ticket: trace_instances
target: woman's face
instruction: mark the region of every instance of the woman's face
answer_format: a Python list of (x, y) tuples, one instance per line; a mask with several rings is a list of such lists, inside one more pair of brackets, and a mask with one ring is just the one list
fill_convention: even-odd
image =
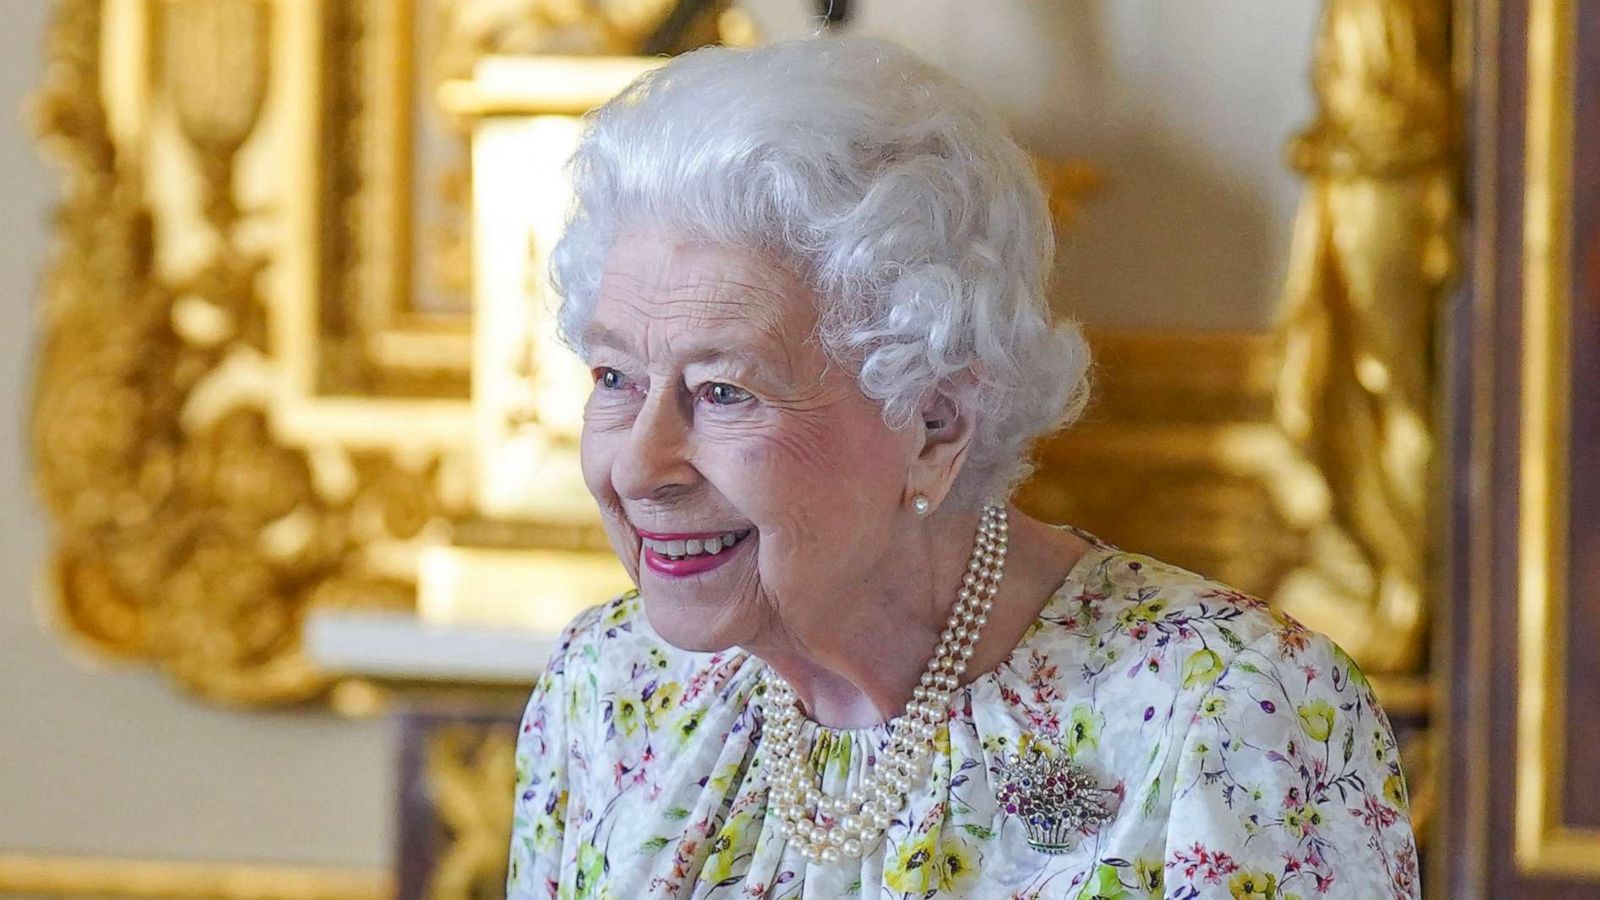
[[(896, 572), (894, 536), (904, 525), (908, 472), (918, 448), (908, 430), (893, 431), (883, 423), (880, 405), (862, 394), (853, 375), (831, 364), (813, 338), (818, 300), (798, 275), (761, 255), (730, 247), (684, 242), (656, 229), (625, 231), (609, 253), (585, 342), (595, 386), (585, 408), (582, 453), (585, 482), (598, 501), (610, 541), (640, 587), (652, 626), (669, 642), (692, 651), (761, 645), (777, 640), (803, 644), (848, 622), (852, 599), (875, 596)], [(733, 545), (709, 554), (731, 534)]]

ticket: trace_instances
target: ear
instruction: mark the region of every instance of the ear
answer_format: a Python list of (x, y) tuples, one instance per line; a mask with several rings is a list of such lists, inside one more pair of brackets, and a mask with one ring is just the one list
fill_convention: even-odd
[(970, 379), (952, 383), (943, 383), (924, 400), (913, 423), (912, 455), (907, 480), (907, 500), (919, 492), (927, 497), (933, 509), (937, 509), (948, 494), (961, 470), (974, 437), (976, 411), (971, 402)]

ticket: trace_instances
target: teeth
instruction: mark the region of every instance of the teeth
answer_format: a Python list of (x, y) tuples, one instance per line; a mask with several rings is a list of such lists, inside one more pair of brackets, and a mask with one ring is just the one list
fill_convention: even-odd
[(714, 555), (732, 546), (749, 533), (730, 531), (719, 536), (703, 539), (697, 539), (664, 541), (641, 538), (643, 545), (662, 555), (677, 558), (698, 555)]

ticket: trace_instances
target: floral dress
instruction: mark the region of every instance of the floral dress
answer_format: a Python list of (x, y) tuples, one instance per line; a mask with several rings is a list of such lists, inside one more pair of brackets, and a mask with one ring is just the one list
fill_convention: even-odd
[[(1248, 595), (1062, 525), (1092, 542), (1004, 664), (956, 692), (948, 724), (937, 732), (931, 775), (914, 788), (883, 839), (863, 858), (813, 864), (780, 836), (768, 806), (768, 769), (762, 756), (761, 661), (740, 650), (694, 654), (673, 648), (651, 630), (634, 590), (572, 622), (533, 692), (521, 727), (508, 891), (510, 898), (744, 898), (927, 897), (1206, 898), (1417, 897), (1421, 891), (1405, 786), (1394, 737), (1365, 677), (1339, 647)], [(826, 793), (844, 793), (887, 745), (891, 726), (831, 730), (807, 722), (804, 732)]]

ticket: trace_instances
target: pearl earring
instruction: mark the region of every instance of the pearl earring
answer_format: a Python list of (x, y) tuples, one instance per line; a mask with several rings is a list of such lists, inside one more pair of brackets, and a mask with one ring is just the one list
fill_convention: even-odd
[(913, 496), (912, 505), (914, 512), (919, 516), (923, 516), (927, 515), (931, 508), (931, 503), (927, 496), (921, 493), (918, 493)]

